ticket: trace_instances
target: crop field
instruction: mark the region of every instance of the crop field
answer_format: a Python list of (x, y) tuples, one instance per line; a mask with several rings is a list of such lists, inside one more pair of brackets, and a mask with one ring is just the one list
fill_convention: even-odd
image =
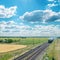
[(60, 60), (60, 39), (56, 39), (47, 49), (45, 56), (44, 55), (43, 60), (45, 60), (47, 58), (49, 60), (54, 60), (52, 59), (56, 60)]
[(19, 56), (27, 51), (28, 51), (33, 48), (34, 48), (39, 45), (44, 43), (45, 42), (49, 41), (48, 40), (48, 38), (14, 38), (8, 37), (10, 38), (4, 38), (0, 37), (0, 60), (12, 60), (18, 56)]
[(18, 45), (6, 44), (0, 44), (0, 53), (7, 52), (19, 49), (26, 48), (26, 45)]

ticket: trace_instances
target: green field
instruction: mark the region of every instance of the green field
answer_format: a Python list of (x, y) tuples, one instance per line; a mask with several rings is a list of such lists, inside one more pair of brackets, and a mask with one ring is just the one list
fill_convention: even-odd
[[(10, 44), (23, 45), (27, 45), (27, 47), (25, 48), (20, 49), (8, 52), (2, 53), (0, 53), (0, 60), (6, 60), (11, 59), (11, 60), (16, 57), (20, 55), (33, 48), (34, 48), (39, 45), (45, 42), (47, 42), (48, 38), (0, 38), (0, 44)], [(10, 40), (11, 40), (11, 41), (10, 42)]]

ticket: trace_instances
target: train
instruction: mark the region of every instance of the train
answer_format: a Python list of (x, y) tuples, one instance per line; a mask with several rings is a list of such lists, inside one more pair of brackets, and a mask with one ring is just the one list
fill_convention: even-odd
[(52, 43), (54, 40), (54, 38), (49, 38), (48, 41), (48, 43)]

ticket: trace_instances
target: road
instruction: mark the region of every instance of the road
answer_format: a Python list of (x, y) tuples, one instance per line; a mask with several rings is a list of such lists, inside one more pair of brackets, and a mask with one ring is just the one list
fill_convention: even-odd
[(15, 60), (35, 60), (37, 56), (41, 54), (49, 45), (49, 43), (47, 42), (43, 44), (33, 49), (32, 49), (24, 54), (14, 59)]

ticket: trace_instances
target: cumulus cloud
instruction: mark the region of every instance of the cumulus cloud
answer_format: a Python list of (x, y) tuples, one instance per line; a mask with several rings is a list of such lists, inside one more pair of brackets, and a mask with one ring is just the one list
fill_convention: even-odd
[(60, 26), (58, 25), (54, 26), (56, 25), (46, 25), (48, 26), (42, 25), (36, 25), (34, 29), (33, 30), (37, 32), (37, 35), (39, 32), (39, 35), (44, 36), (60, 36), (60, 27), (59, 29)]
[(60, 12), (55, 12), (51, 10), (47, 9), (45, 10), (37, 10), (30, 12), (28, 12), (24, 13), (21, 17), (20, 15), (20, 20), (22, 20), (28, 22), (32, 22), (35, 23), (33, 22), (37, 23), (35, 22), (45, 23), (52, 22), (56, 22), (54, 21), (60, 19), (60, 18), (59, 14), (60, 16)]
[(35, 11), (23, 13), (25, 14), (22, 16), (20, 16), (20, 19), (23, 20), (36, 22), (38, 21), (42, 21), (42, 15), (43, 15), (41, 10), (37, 10)]
[(8, 30), (12, 32), (16, 31), (25, 30), (26, 28), (26, 31), (29, 27), (30, 29), (30, 26), (22, 24), (17, 24), (17, 23), (13, 21), (9, 21), (7, 22), (3, 21), (1, 22), (0, 23), (0, 31), (8, 31)]
[(50, 1), (55, 1), (53, 0), (47, 0)]
[(53, 4), (48, 4), (47, 7), (50, 8), (56, 6), (58, 6), (58, 4), (57, 4), (51, 3)]
[(17, 6), (13, 6), (9, 8), (7, 8), (3, 5), (0, 5), (0, 18), (9, 18), (15, 15)]
[[(33, 27), (28, 25), (24, 25), (23, 23), (22, 25), (19, 25), (15, 22), (14, 21), (5, 22), (5, 21), (0, 23), (0, 36), (60, 36), (60, 25), (57, 25), (55, 26), (55, 25), (36, 25)], [(13, 22), (13, 23), (12, 23)], [(8, 24), (9, 23), (9, 24)], [(11, 25), (12, 24), (12, 25)]]
[(56, 3), (56, 2), (60, 3), (60, 0), (48, 0), (48, 2), (52, 2)]
[(56, 0), (47, 0), (50, 2), (56, 2)]
[(48, 22), (55, 22), (59, 20), (60, 18), (59, 13), (58, 15), (54, 15), (46, 20)]
[(60, 19), (59, 19), (54, 22), (60, 22)]

